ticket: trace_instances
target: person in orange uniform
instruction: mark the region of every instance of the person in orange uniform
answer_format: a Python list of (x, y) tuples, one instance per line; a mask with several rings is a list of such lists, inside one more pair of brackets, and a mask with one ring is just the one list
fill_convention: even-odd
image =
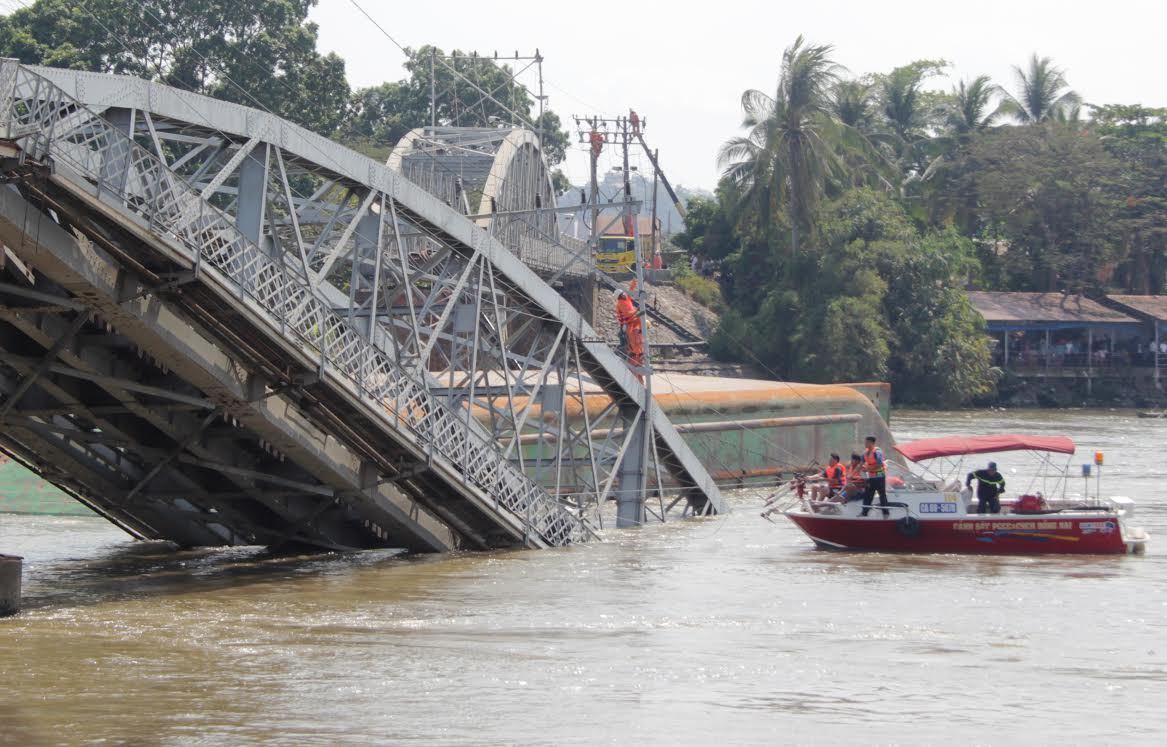
[(825, 488), (816, 487), (811, 499), (832, 499), (841, 495), (847, 478), (847, 468), (840, 461), (838, 453), (832, 453), (827, 466), (820, 475), (826, 480)]
[(846, 484), (843, 493), (843, 498), (848, 502), (862, 498), (866, 491), (866, 479), (863, 468), (863, 459), (861, 455), (856, 453), (852, 453), (849, 466), (847, 467)]
[[(627, 341), (627, 353), (629, 364), (635, 368), (643, 365), (644, 340), (640, 317), (636, 307), (630, 295), (622, 289), (618, 294), (616, 305), (616, 317)], [(636, 376), (643, 384), (643, 376), (637, 372)]]
[(601, 153), (604, 143), (604, 137), (600, 133), (593, 129), (591, 130), (589, 138), (592, 155), (596, 158)]
[(888, 503), (886, 492), (886, 473), (883, 453), (876, 445), (876, 436), (868, 436), (865, 440), (865, 450), (862, 456), (863, 468), (866, 478), (866, 491), (863, 497), (863, 508), (860, 516), (867, 516), (876, 494), (879, 495), (882, 513), (884, 518), (890, 518), (890, 513), (886, 507)]

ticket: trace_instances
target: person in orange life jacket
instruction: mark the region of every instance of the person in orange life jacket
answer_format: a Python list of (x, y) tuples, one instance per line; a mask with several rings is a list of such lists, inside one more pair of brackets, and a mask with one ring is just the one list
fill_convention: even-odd
[(978, 481), (976, 493), (978, 501), (977, 514), (992, 513), (1000, 513), (1000, 503), (999, 496), (1004, 493), (1005, 483), (1004, 476), (999, 473), (995, 462), (989, 462), (986, 469), (970, 472), (966, 479), (966, 487), (970, 487), (974, 478)]
[(846, 483), (841, 496), (848, 502), (862, 498), (866, 491), (866, 478), (864, 474), (862, 458), (860, 454), (852, 453), (849, 466), (847, 468)]
[[(627, 356), (629, 364), (634, 367), (638, 367), (643, 364), (644, 340), (640, 317), (637, 308), (629, 294), (621, 289), (618, 294), (616, 305), (616, 317), (621, 329), (621, 345)], [(637, 372), (636, 376), (643, 384), (643, 376)]]
[(812, 494), (812, 500), (830, 499), (839, 495), (843, 489), (846, 481), (847, 473), (846, 467), (840, 463), (840, 458), (838, 454), (832, 452), (827, 466), (819, 475), (827, 480), (825, 485), (815, 485)]
[[(865, 450), (862, 456), (862, 464), (866, 479), (866, 491), (863, 497), (863, 508), (860, 516), (867, 516), (875, 496), (879, 495), (881, 507), (886, 507), (888, 503), (886, 492), (886, 474), (883, 453), (876, 445), (876, 437), (868, 436), (865, 440)], [(882, 508), (883, 518), (890, 518), (890, 513), (886, 508)]]
[(600, 133), (593, 129), (590, 134), (590, 145), (593, 156), (597, 156), (601, 153), (604, 143), (604, 138)]

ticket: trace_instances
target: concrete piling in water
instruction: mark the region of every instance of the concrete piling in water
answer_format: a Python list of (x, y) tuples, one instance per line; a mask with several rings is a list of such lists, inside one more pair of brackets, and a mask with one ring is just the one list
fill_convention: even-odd
[(22, 574), (23, 558), (18, 556), (0, 555), (0, 617), (16, 614), (20, 609), (22, 582)]

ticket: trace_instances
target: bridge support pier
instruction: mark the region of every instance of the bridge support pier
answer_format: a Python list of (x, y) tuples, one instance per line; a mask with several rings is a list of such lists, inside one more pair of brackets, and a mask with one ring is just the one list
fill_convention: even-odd
[(619, 488), (616, 494), (617, 504), (617, 528), (628, 528), (642, 526), (645, 522), (644, 508), (645, 466), (645, 452), (642, 446), (645, 440), (645, 419), (641, 417), (639, 409), (622, 412), (625, 425), (625, 438), (629, 439), (622, 458), (618, 474)]
[(23, 557), (0, 554), (0, 617), (16, 614), (21, 609), (22, 575)]

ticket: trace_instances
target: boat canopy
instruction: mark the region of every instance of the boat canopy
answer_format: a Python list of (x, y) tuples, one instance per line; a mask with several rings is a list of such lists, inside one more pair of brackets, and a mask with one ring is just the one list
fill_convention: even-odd
[(1075, 453), (1075, 444), (1071, 438), (1063, 436), (1046, 436), (1015, 434), (996, 434), (976, 436), (951, 436), (918, 440), (899, 445), (895, 447), (904, 457), (914, 462), (941, 457), (1022, 450), (1039, 451), (1071, 454)]

